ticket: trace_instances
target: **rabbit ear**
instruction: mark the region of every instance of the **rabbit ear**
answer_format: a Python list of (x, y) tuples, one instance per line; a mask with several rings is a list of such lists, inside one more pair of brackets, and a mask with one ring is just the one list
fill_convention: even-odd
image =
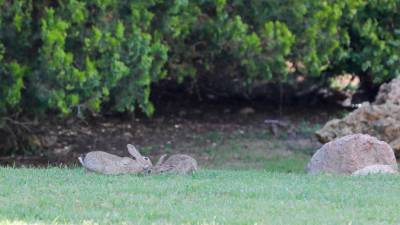
[(148, 157), (143, 157), (140, 153), (132, 144), (128, 144), (127, 147), (129, 153), (135, 158), (137, 163), (139, 163), (139, 165), (145, 168), (149, 168), (153, 165)]
[(157, 163), (156, 162), (156, 166), (157, 166), (161, 165), (164, 161), (167, 155), (168, 154), (163, 154), (159, 159)]
[(138, 150), (136, 149), (134, 145), (130, 144), (128, 144), (127, 147), (128, 151), (131, 155), (137, 159), (140, 158), (142, 158), (142, 156)]

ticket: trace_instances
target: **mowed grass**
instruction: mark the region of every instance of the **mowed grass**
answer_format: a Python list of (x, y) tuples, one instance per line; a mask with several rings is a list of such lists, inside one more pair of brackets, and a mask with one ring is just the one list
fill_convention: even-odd
[(110, 176), (89, 173), (80, 168), (71, 169), (65, 168), (32, 169), (27, 168), (0, 168), (0, 224), (170, 224), (400, 224), (400, 176), (343, 177), (333, 176), (314, 176), (298, 173), (269, 172), (264, 170), (231, 171), (227, 170), (202, 170), (191, 176), (134, 176), (130, 175)]

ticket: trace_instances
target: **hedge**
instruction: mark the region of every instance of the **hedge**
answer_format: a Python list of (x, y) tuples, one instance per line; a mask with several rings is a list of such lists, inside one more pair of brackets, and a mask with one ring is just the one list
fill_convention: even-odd
[(121, 112), (132, 112), (138, 108), (150, 117), (155, 110), (149, 99), (151, 92), (151, 84), (164, 79), (172, 79), (180, 82), (187, 78), (195, 79), (201, 75), (211, 76), (221, 73), (231, 74), (231, 78), (241, 77), (247, 85), (257, 80), (292, 83), (301, 75), (309, 82), (322, 82), (331, 76), (346, 73), (358, 74), (362, 80), (372, 80), (379, 83), (399, 75), (400, 64), (400, 0), (323, 0), (319, 1), (305, 0), (263, 0), (257, 1), (235, 0), (148, 0), (144, 1), (112, 0), (66, 0), (62, 1), (32, 0), (0, 0), (0, 116), (27, 115), (37, 117), (51, 112), (65, 117), (72, 113)]

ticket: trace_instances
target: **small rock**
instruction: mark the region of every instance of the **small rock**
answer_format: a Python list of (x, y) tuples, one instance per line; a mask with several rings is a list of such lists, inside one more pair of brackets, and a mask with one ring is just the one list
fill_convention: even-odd
[(255, 110), (253, 108), (249, 107), (246, 107), (242, 108), (239, 112), (239, 114), (243, 115), (247, 115), (254, 114), (255, 112)]
[(54, 154), (61, 156), (64, 156), (69, 154), (72, 149), (72, 147), (70, 146), (66, 146), (63, 148), (58, 148), (54, 150)]
[(352, 176), (363, 176), (375, 174), (398, 174), (397, 167), (395, 170), (392, 166), (388, 165), (384, 165), (376, 164), (374, 165), (368, 166), (358, 170), (352, 173)]
[(75, 131), (69, 131), (65, 134), (68, 136), (76, 136), (77, 134), (77, 132)]
[(111, 123), (102, 123), (101, 125), (104, 127), (112, 127), (115, 125)]
[(91, 130), (87, 128), (81, 128), (80, 132), (81, 130), (81, 134), (82, 133), (86, 135), (92, 135), (93, 134)]
[(207, 98), (212, 100), (216, 99), (216, 96), (212, 94), (207, 94), (206, 96)]
[(133, 138), (133, 135), (129, 132), (124, 132), (124, 134), (123, 135), (127, 138)]

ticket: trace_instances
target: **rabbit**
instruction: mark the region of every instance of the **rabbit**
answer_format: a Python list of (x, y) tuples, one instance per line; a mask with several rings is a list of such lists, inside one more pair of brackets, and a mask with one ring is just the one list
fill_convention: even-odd
[(184, 175), (192, 173), (198, 169), (198, 165), (196, 160), (190, 156), (183, 154), (177, 154), (171, 155), (167, 160), (166, 158), (167, 154), (163, 154), (160, 158), (156, 164), (156, 165), (151, 168), (149, 174), (153, 174), (172, 173)]
[(106, 152), (100, 151), (93, 151), (86, 154), (78, 158), (83, 167), (90, 171), (106, 174), (125, 174), (129, 173), (136, 174), (142, 173), (145, 174), (149, 173), (150, 169), (152, 168), (152, 164), (151, 160), (147, 157), (143, 157), (133, 145), (129, 144), (127, 146), (128, 151), (134, 158), (126, 157), (121, 157)]

